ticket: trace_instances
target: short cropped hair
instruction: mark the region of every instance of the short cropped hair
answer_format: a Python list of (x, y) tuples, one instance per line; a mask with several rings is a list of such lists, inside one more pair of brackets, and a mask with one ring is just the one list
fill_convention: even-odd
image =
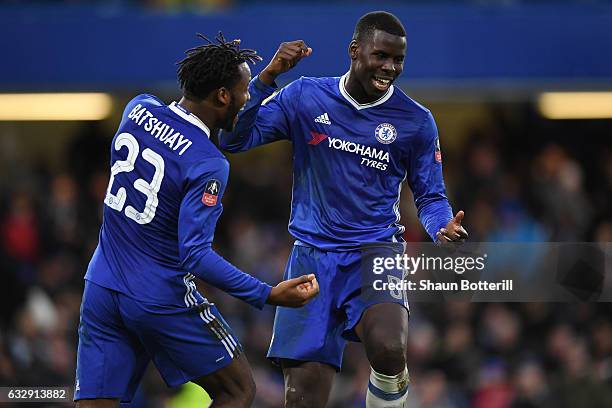
[(367, 38), (373, 34), (375, 30), (380, 30), (393, 35), (405, 37), (406, 33), (405, 29), (400, 20), (393, 14), (383, 11), (375, 11), (363, 15), (357, 22), (353, 35), (353, 40), (359, 41)]
[(223, 87), (230, 88), (234, 86), (240, 78), (238, 68), (241, 63), (248, 62), (252, 64), (262, 59), (253, 49), (239, 49), (240, 39), (226, 41), (223, 35), (220, 31), (215, 38), (216, 43), (201, 34), (196, 35), (208, 43), (190, 49), (186, 51), (187, 56), (178, 63), (177, 75), (179, 84), (186, 98), (197, 101), (205, 99), (213, 90)]

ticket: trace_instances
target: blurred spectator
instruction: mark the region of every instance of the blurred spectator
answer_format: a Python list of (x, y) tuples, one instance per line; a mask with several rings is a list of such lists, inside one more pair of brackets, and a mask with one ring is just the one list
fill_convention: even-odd
[(452, 400), (448, 392), (445, 375), (440, 371), (430, 371), (422, 374), (419, 380), (410, 391), (408, 402), (408, 406), (412, 406), (424, 408), (455, 408), (461, 406)]
[(516, 397), (509, 407), (514, 408), (551, 408), (559, 406), (559, 402), (554, 400), (543, 369), (539, 364), (534, 361), (528, 361), (521, 364), (516, 372), (514, 378), (516, 391)]
[(475, 201), (483, 198), (496, 199), (499, 189), (498, 185), (502, 174), (501, 163), (498, 151), (492, 140), (476, 131), (465, 145), (463, 149), (463, 157), (461, 170), (464, 174), (456, 189), (455, 197), (456, 201), (455, 205), (459, 208), (469, 208), (473, 206)]
[(485, 349), (493, 354), (504, 357), (506, 361), (511, 361), (516, 356), (515, 352), (519, 350), (521, 338), (520, 336), (521, 328), (521, 324), (517, 315), (502, 304), (491, 304), (486, 306), (481, 322), (479, 330), (480, 343)]
[(475, 386), (477, 378), (474, 368), (479, 366), (480, 362), (479, 352), (476, 345), (471, 325), (465, 321), (457, 321), (450, 324), (446, 332), (439, 365), (446, 375), (451, 384), (462, 385), (467, 385), (471, 388)]
[(46, 207), (49, 213), (50, 222), (52, 226), (53, 240), (59, 243), (70, 246), (77, 246), (80, 240), (78, 225), (79, 218), (77, 197), (78, 193), (76, 182), (68, 175), (62, 174), (53, 178), (51, 186), (51, 194), (50, 201)]
[(592, 370), (591, 360), (586, 347), (583, 341), (576, 341), (573, 346), (568, 349), (566, 354), (562, 357), (564, 368), (564, 374), (560, 380), (558, 386), (559, 398), (561, 402), (560, 407), (603, 408), (609, 407), (612, 402), (610, 399), (609, 390), (602, 383), (597, 381)]
[(0, 224), (2, 237), (2, 243), (6, 254), (17, 261), (29, 265), (34, 265), (40, 256), (40, 234), (35, 211), (34, 204), (30, 196), (23, 192), (17, 192), (11, 197), (9, 211)]
[(505, 408), (509, 406), (513, 396), (513, 389), (507, 378), (507, 367), (505, 362), (498, 358), (491, 358), (486, 361), (480, 366), (479, 373), (479, 383), (476, 389), (472, 405), (475, 408)]
[(582, 240), (593, 216), (591, 207), (583, 189), (583, 173), (577, 162), (570, 158), (561, 146), (553, 144), (546, 147), (536, 158), (532, 173), (534, 194), (542, 208), (543, 217), (553, 229), (552, 234), (553, 241), (561, 241)]

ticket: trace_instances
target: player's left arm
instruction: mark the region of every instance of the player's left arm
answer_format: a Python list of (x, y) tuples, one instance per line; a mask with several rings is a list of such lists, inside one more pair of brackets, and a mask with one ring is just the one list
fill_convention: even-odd
[(179, 251), (181, 259), (181, 266), (190, 273), (235, 297), (261, 309), (265, 303), (288, 307), (301, 307), (317, 295), (320, 290), (314, 273), (283, 281), (273, 287), (240, 270), (214, 251), (212, 245), (216, 223), (222, 211), (221, 198), (226, 186), (229, 169), (227, 161), (220, 158), (210, 158), (189, 169), (185, 178), (185, 193), (180, 207), (178, 227)]
[(437, 240), (440, 242), (448, 242), (463, 241), (468, 238), (468, 234), (464, 227), (461, 224), (464, 217), (464, 211), (460, 210), (447, 224), (447, 225), (439, 230), (436, 234)]
[(413, 193), (419, 219), (432, 240), (441, 242), (466, 240), (468, 234), (461, 224), (465, 213), (461, 210), (453, 217), (452, 210), (447, 198), (442, 171), (442, 163), (437, 128), (433, 117), (429, 111), (419, 130), (407, 160), (408, 182)]
[(224, 291), (258, 308), (262, 308), (269, 296), (272, 288), (258, 279), (240, 270), (223, 258), (212, 249), (212, 242), (217, 221), (222, 212), (221, 198), (226, 187), (229, 170), (229, 164), (222, 158), (208, 158), (188, 170), (185, 178), (184, 193), (179, 213), (178, 228), (179, 250), (181, 261), (181, 266), (188, 272)]

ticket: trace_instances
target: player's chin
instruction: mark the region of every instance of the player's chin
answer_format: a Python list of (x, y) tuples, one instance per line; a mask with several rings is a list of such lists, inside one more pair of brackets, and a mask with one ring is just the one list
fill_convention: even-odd
[(222, 129), (225, 131), (230, 132), (232, 132), (234, 129), (238, 121), (238, 117), (236, 114), (232, 119), (228, 121)]

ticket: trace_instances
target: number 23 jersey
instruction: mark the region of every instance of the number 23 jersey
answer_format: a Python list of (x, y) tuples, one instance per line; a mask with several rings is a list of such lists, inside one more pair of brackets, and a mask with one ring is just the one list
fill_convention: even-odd
[(226, 186), (229, 170), (229, 163), (209, 139), (210, 131), (203, 122), (176, 103), (167, 106), (153, 95), (136, 96), (125, 108), (120, 125), (111, 145), (111, 175), (104, 202), (103, 221), (97, 247), (88, 268), (85, 278), (105, 287), (118, 291), (148, 303), (189, 307), (202, 302), (203, 298), (196, 290), (190, 269), (194, 268), (200, 255), (210, 249), (217, 220), (222, 211), (221, 198)]

